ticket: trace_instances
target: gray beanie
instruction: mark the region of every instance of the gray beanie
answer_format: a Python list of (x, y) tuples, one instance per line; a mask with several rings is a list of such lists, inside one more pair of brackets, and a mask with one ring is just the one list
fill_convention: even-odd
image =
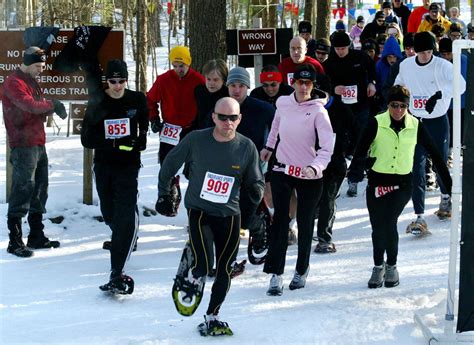
[(238, 66), (229, 71), (226, 84), (227, 86), (233, 83), (238, 82), (243, 84), (250, 88), (250, 76), (248, 72), (245, 68)]

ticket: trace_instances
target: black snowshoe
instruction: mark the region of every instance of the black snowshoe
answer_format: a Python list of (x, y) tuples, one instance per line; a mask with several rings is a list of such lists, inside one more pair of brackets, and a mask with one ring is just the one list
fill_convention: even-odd
[(118, 276), (111, 278), (109, 282), (106, 284), (99, 286), (100, 290), (113, 294), (122, 294), (120, 295), (132, 294), (134, 290), (134, 282), (132, 278), (122, 273)]
[(267, 238), (271, 227), (272, 221), (272, 217), (266, 204), (264, 200), (262, 200), (257, 209), (257, 221), (253, 222), (252, 226), (249, 230), (248, 253), (248, 257), (251, 264), (256, 265), (260, 265), (264, 263), (268, 249)]

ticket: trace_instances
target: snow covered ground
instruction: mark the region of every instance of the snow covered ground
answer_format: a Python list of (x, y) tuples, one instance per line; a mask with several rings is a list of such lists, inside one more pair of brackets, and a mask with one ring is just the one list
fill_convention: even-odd
[[(185, 229), (187, 222), (183, 208), (175, 219), (158, 216), (141, 217), (138, 249), (127, 264), (126, 270), (134, 279), (137, 286), (133, 295), (122, 297), (105, 296), (97, 287), (108, 280), (109, 253), (101, 248), (110, 235), (109, 228), (92, 217), (100, 215), (96, 195), (94, 206), (82, 205), (82, 149), (78, 136), (69, 137), (48, 135), (47, 149), (50, 163), (50, 190), (46, 218), (63, 215), (65, 219), (60, 225), (45, 221), (47, 235), (62, 242), (59, 249), (37, 250), (32, 258), (20, 259), (6, 253), (8, 239), (5, 219), (7, 208), (4, 197), (5, 183), (5, 133), (3, 125), (0, 131), (0, 190), (0, 213), (3, 219), (0, 224), (0, 344), (28, 343), (35, 344), (184, 344), (213, 341), (234, 344), (268, 343), (319, 344), (427, 344), (413, 320), (414, 312), (419, 312), (433, 329), (441, 329), (445, 308), (448, 265), (449, 222), (440, 222), (434, 215), (439, 199), (435, 192), (427, 198), (427, 220), (434, 235), (420, 240), (404, 233), (405, 226), (412, 220), (412, 208), (410, 203), (399, 222), (400, 244), (399, 267), (401, 283), (396, 288), (367, 289), (367, 281), (372, 269), (370, 227), (361, 186), (358, 198), (339, 197), (334, 236), (338, 252), (330, 255), (311, 254), (311, 271), (305, 289), (294, 291), (285, 289), (282, 297), (268, 297), (265, 293), (269, 279), (260, 266), (247, 265), (245, 273), (232, 281), (232, 286), (221, 311), (221, 318), (229, 323), (236, 335), (216, 340), (200, 338), (195, 328), (201, 321), (209, 300), (211, 281), (206, 285), (205, 296), (199, 309), (193, 317), (182, 317), (176, 312), (171, 297), (171, 286), (187, 235)], [(156, 200), (156, 189), (158, 137), (151, 134), (139, 179), (140, 197), (139, 205), (153, 207)], [(296, 246), (291, 246), (288, 251), (284, 282), (287, 287), (293, 273), (296, 259)], [(238, 260), (246, 258), (247, 238), (242, 238)], [(186, 189), (186, 180), (182, 178), (181, 188)], [(23, 231), (28, 234), (28, 226), (25, 222)]]
[[(334, 231), (334, 238), (338, 251), (333, 255), (311, 255), (311, 268), (306, 288), (290, 292), (287, 287), (294, 271), (297, 247), (289, 247), (284, 278), (285, 289), (282, 297), (270, 297), (265, 294), (269, 279), (260, 266), (248, 265), (244, 274), (234, 279), (226, 300), (221, 310), (221, 318), (229, 323), (235, 336), (210, 339), (201, 338), (196, 330), (208, 305), (212, 281), (208, 281), (200, 309), (191, 317), (183, 317), (176, 312), (171, 297), (171, 288), (183, 247), (187, 238), (185, 209), (175, 218), (141, 216), (138, 249), (127, 264), (125, 271), (135, 279), (135, 291), (131, 296), (111, 297), (103, 294), (97, 287), (108, 280), (109, 252), (102, 249), (102, 242), (110, 238), (109, 227), (93, 218), (100, 214), (96, 193), (93, 206), (82, 205), (82, 147), (78, 136), (65, 137), (66, 122), (55, 118), (63, 129), (58, 137), (48, 129), (47, 146), (50, 167), (48, 211), (44, 218), (66, 217), (60, 225), (45, 221), (47, 236), (61, 241), (61, 248), (36, 251), (32, 258), (22, 259), (7, 254), (8, 232), (6, 224), (5, 128), (0, 126), (0, 255), (0, 344), (128, 344), (161, 345), (206, 343), (245, 344), (404, 344), (428, 344), (413, 321), (414, 312), (418, 312), (433, 331), (442, 332), (446, 304), (450, 222), (440, 222), (434, 214), (440, 198), (437, 193), (428, 193), (426, 212), (428, 224), (434, 235), (420, 240), (405, 234), (405, 226), (414, 219), (410, 202), (399, 221), (400, 249), (399, 259), (400, 287), (369, 290), (367, 284), (372, 268), (371, 230), (365, 203), (364, 184), (360, 185), (358, 198), (345, 197), (346, 183), (338, 202), (338, 211)], [(143, 167), (139, 177), (140, 207), (153, 207), (157, 196), (156, 184), (159, 167), (157, 163), (158, 137), (154, 133), (148, 137), (148, 150), (142, 155)], [(163, 47), (159, 52), (159, 68), (167, 69), (167, 50)], [(246, 259), (247, 238), (242, 238), (238, 260)], [(130, 77), (134, 78), (133, 63), (129, 59)], [(464, 16), (470, 13), (462, 0)], [(186, 180), (182, 177), (181, 188), (185, 192)], [(24, 235), (30, 230), (25, 222)]]

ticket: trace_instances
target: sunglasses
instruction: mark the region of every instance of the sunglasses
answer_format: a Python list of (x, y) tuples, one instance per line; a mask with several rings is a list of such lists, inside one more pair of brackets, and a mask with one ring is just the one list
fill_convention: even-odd
[(239, 115), (235, 114), (231, 115), (222, 114), (218, 113), (216, 113), (217, 117), (220, 121), (224, 122), (228, 120), (231, 120), (229, 121), (234, 122), (238, 120), (239, 119)]
[(273, 88), (277, 86), (277, 83), (275, 82), (273, 82), (269, 84), (265, 83), (262, 83), (262, 87), (265, 88), (271, 87)]
[(120, 80), (114, 79), (108, 79), (107, 81), (114, 85), (118, 83), (121, 84), (123, 84), (128, 80), (124, 79), (118, 79)]
[(308, 87), (313, 85), (313, 81), (309, 80), (301, 79), (297, 79), (296, 81), (295, 79), (295, 84), (299, 85), (300, 86), (304, 85), (308, 86)]
[(394, 109), (407, 109), (408, 107), (408, 105), (404, 103), (400, 103), (392, 102), (388, 105)]

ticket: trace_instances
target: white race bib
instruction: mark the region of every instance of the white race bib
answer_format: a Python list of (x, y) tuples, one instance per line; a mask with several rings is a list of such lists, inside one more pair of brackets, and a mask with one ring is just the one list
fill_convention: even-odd
[(166, 123), (165, 123), (161, 132), (160, 137), (160, 142), (169, 144), (175, 146), (179, 143), (180, 138), (180, 134), (182, 130), (182, 128), (183, 127)]
[(207, 171), (206, 174), (201, 191), (200, 196), (202, 199), (216, 203), (227, 203), (229, 199), (230, 195), (235, 179), (234, 177), (217, 174)]
[(303, 170), (303, 168), (291, 165), (285, 165), (285, 174), (290, 176), (302, 179), (305, 179), (306, 177), (303, 173), (302, 168)]
[(357, 103), (357, 98), (358, 92), (357, 85), (352, 85), (350, 86), (345, 86), (345, 90), (343, 92), (341, 96), (342, 98), (342, 102), (346, 104), (352, 104)]
[(399, 186), (379, 186), (375, 187), (375, 197), (378, 198), (383, 196), (389, 193), (399, 189)]
[(420, 111), (425, 110), (426, 103), (429, 98), (428, 96), (413, 96), (412, 101), (412, 109), (415, 111)]
[(294, 80), (293, 81), (293, 77), (294, 73), (288, 73), (287, 76), (287, 81), (288, 85), (292, 86), (290, 85), (292, 85)]
[(123, 118), (121, 119), (112, 119), (104, 120), (105, 134), (105, 139), (116, 139), (131, 135), (130, 134), (130, 118)]

